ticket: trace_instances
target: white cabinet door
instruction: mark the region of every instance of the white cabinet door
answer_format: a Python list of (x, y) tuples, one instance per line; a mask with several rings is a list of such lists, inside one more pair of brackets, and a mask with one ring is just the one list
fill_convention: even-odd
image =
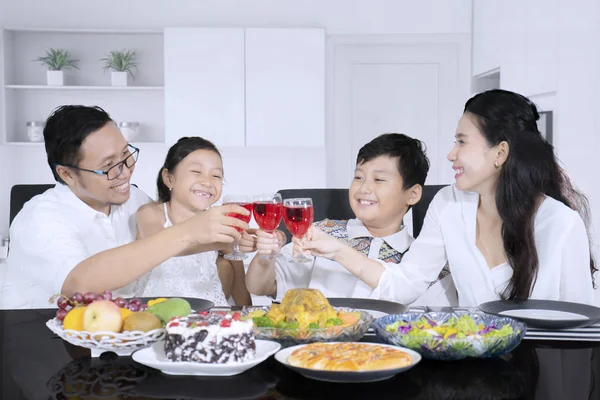
[(166, 28), (164, 34), (165, 68), (165, 121), (166, 129), (165, 136), (167, 145), (171, 145), (184, 136), (201, 136), (212, 141), (218, 146), (245, 146), (244, 52), (244, 28)]
[(246, 34), (246, 146), (324, 146), (325, 114), (325, 34), (323, 29), (294, 29), (248, 28)]

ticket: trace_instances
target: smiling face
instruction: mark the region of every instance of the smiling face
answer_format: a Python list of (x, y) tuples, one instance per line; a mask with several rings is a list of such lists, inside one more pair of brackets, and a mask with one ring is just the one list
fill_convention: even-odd
[(171, 189), (171, 202), (183, 207), (192, 212), (196, 212), (206, 210), (219, 199), (222, 193), (223, 175), (223, 167), (221, 158), (215, 151), (202, 149), (194, 151), (188, 155), (178, 164), (173, 172), (163, 170), (162, 174), (164, 183)]
[(376, 230), (383, 233), (378, 236), (386, 236), (399, 230), (404, 216), (409, 206), (416, 204), (420, 198), (421, 192), (421, 185), (416, 185), (411, 188), (403, 189), (403, 179), (398, 169), (398, 157), (379, 156), (371, 160), (357, 165), (352, 183), (349, 189), (349, 198), (351, 207), (357, 218), (361, 220), (369, 230)]
[[(130, 195), (130, 181), (135, 165), (129, 168), (124, 165), (122, 172), (116, 179), (108, 180), (106, 175), (100, 175), (87, 171), (83, 171), (63, 166), (57, 167), (57, 172), (74, 193), (83, 201), (97, 211), (108, 213), (111, 205), (117, 205), (122, 204), (128, 200)], [(132, 150), (118, 128), (114, 123), (110, 122), (97, 131), (92, 133), (84, 139), (79, 150), (79, 161), (75, 167), (86, 169), (107, 171), (111, 167), (123, 160), (130, 155)]]
[(452, 167), (455, 172), (456, 186), (459, 190), (476, 192), (480, 194), (485, 194), (494, 193), (500, 173), (500, 168), (505, 159), (504, 152), (502, 148), (506, 142), (501, 145), (490, 147), (487, 141), (475, 123), (471, 114), (465, 113), (459, 121), (456, 132), (456, 140), (454, 148), (449, 153), (447, 158), (452, 163)]

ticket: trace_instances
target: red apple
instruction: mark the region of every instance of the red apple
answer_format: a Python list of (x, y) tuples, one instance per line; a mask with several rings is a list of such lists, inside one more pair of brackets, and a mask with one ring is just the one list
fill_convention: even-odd
[(120, 332), (123, 322), (120, 308), (110, 300), (97, 300), (88, 305), (83, 313), (83, 327), (84, 331), (93, 332), (103, 331)]

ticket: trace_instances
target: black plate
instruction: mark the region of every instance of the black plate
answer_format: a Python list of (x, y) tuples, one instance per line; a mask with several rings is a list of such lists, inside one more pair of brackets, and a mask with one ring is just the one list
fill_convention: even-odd
[[(191, 309), (197, 312), (209, 310), (214, 307), (214, 303), (211, 301), (205, 299), (197, 298), (183, 297), (179, 297), (186, 300), (190, 303)], [(155, 297), (139, 297), (139, 299), (146, 303), (151, 300), (161, 297), (157, 296)], [(172, 298), (177, 296), (164, 296), (164, 298)]]
[(405, 313), (408, 309), (408, 307), (399, 303), (388, 301), (373, 299), (349, 298), (327, 298), (332, 307), (344, 307), (356, 309), (371, 310), (378, 311), (389, 314), (400, 314)]
[[(487, 313), (500, 315), (513, 318), (522, 321), (529, 327), (543, 329), (564, 329), (589, 326), (594, 324), (600, 321), (600, 308), (585, 304), (547, 300), (527, 300), (522, 302), (507, 300), (499, 300), (485, 303), (479, 305), (479, 309)], [(577, 314), (584, 316), (584, 318), (578, 319), (553, 319), (535, 318), (523, 316), (516, 316), (508, 314), (500, 314), (503, 312), (512, 310), (536, 310), (559, 311)]]

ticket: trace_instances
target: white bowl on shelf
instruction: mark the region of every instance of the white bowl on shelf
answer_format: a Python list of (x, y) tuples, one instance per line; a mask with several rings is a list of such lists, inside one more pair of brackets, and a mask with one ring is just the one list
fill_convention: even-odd
[(119, 127), (124, 137), (128, 142), (132, 142), (136, 140), (139, 135), (140, 131), (140, 126), (139, 122), (132, 121), (128, 122), (124, 121), (119, 123)]

